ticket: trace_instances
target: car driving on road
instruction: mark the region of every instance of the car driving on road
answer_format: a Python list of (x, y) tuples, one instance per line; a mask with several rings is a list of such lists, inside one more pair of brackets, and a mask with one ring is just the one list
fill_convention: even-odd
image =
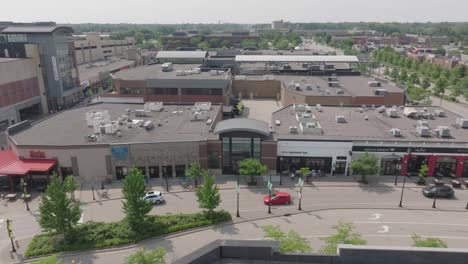
[[(277, 192), (271, 195), (271, 204), (274, 205), (283, 204), (287, 204), (291, 203), (291, 196), (286, 192)], [(268, 205), (270, 203), (270, 199), (269, 195), (268, 195), (264, 197), (264, 204)]]
[(160, 204), (164, 202), (165, 202), (164, 198), (162, 193), (158, 191), (149, 191), (151, 192), (147, 192), (144, 198), (144, 200), (152, 203), (153, 204)]
[(427, 187), (422, 190), (423, 195), (426, 197), (432, 198), (436, 195), (438, 196), (436, 197), (450, 198), (454, 197), (454, 192), (453, 188), (449, 186), (444, 185), (439, 187), (433, 186)]

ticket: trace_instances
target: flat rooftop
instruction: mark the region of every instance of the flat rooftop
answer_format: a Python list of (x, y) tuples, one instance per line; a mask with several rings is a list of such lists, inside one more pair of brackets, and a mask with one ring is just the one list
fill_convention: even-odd
[[(153, 121), (155, 127), (151, 130), (145, 130), (145, 128), (134, 125), (130, 129), (127, 124), (120, 125), (121, 137), (109, 134), (101, 134), (96, 142), (89, 142), (86, 137), (94, 133), (93, 127), (88, 127), (86, 121), (86, 112), (108, 110), (112, 121), (116, 120), (127, 113), (126, 109), (136, 110), (137, 109), (144, 109), (143, 104), (121, 104), (103, 103), (90, 106), (68, 110), (41, 121), (35, 124), (30, 128), (11, 136), (19, 145), (46, 146), (72, 146), (105, 144), (166, 142), (189, 141), (199, 141), (207, 139), (218, 139), (218, 136), (210, 132), (211, 125), (209, 125), (204, 121), (191, 121), (191, 109), (194, 105), (164, 105), (164, 110), (160, 112), (150, 112), (147, 117), (136, 117), (132, 114), (130, 118), (140, 120)], [(214, 120), (216, 116), (220, 111), (220, 105), (211, 105), (212, 109), (206, 113), (206, 118)], [(159, 121), (162, 126), (157, 126)]]
[(6, 58), (0, 57), (0, 63), (2, 63), (21, 60), (23, 59), (19, 58)]
[(352, 62), (356, 63), (359, 62), (358, 58), (355, 56), (348, 56), (340, 55), (334, 56), (330, 55), (330, 56), (306, 55), (237, 55), (235, 59), (237, 63), (238, 62), (340, 62), (344, 63), (347, 62), (351, 63)]
[(118, 72), (114, 75), (114, 79), (125, 80), (136, 80), (159, 79), (215, 79), (220, 80), (227, 79), (231, 75), (227, 72), (223, 72), (215, 75), (210, 72), (202, 72), (198, 74), (189, 74), (182, 76), (178, 76), (180, 72), (192, 70), (196, 68), (201, 68), (201, 64), (173, 64), (173, 70), (168, 72), (163, 72), (161, 68), (162, 64), (154, 64), (152, 65), (136, 67)]
[(113, 59), (111, 60), (105, 60), (89, 63), (78, 65), (79, 76), (80, 78), (80, 83), (87, 82), (94, 82), (99, 80), (99, 73), (110, 73), (119, 69), (133, 65), (135, 61), (123, 59)]
[[(385, 113), (381, 113), (369, 106), (362, 113), (358, 107), (322, 107), (322, 112), (318, 112), (315, 106), (312, 107), (312, 113), (322, 128), (323, 134), (302, 133), (289, 133), (289, 127), (299, 125), (296, 119), (294, 109), (291, 105), (273, 113), (273, 121), (280, 120), (280, 126), (275, 126), (277, 140), (286, 139), (323, 140), (375, 141), (414, 142), (447, 142), (445, 143), (460, 142), (464, 143), (468, 142), (468, 129), (462, 129), (455, 125), (458, 115), (447, 110), (436, 107), (413, 107), (419, 111), (425, 111), (429, 113), (434, 113), (436, 109), (441, 109), (446, 113), (446, 117), (436, 117), (433, 119), (420, 119), (428, 122), (431, 129), (431, 137), (421, 137), (416, 132), (417, 119), (408, 118), (403, 114), (403, 110), (399, 109), (399, 117), (395, 118), (388, 117)], [(435, 135), (434, 130), (438, 126), (446, 126), (450, 128), (451, 132), (451, 137), (447, 138), (440, 138)], [(401, 132), (401, 137), (395, 137), (389, 132), (393, 128), (398, 128)], [(337, 123), (335, 119), (338, 114), (345, 118), (346, 123)]]

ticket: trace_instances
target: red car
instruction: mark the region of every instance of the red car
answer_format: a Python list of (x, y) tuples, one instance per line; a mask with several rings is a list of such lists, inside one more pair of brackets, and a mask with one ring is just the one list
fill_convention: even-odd
[[(274, 205), (283, 204), (287, 204), (291, 203), (291, 196), (286, 192), (277, 192), (271, 195), (271, 204)], [(265, 205), (268, 205), (270, 201), (270, 197), (268, 195), (266, 196), (265, 196), (263, 200)]]

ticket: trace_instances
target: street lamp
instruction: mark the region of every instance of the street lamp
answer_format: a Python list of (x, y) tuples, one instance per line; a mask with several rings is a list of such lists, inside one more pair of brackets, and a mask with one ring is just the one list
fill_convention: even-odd
[(240, 183), (239, 174), (237, 174), (237, 184), (236, 188), (237, 196), (237, 209), (236, 216), (239, 217), (240, 217), (239, 208), (239, 201), (240, 187)]
[(405, 175), (404, 177), (402, 189), (400, 200), (399, 207), (402, 207), (402, 203), (403, 197), (405, 186), (407, 176)]
[(398, 179), (397, 166), (399, 162), (399, 160), (398, 159), (394, 159), (393, 162), (395, 170), (395, 180), (394, 184), (395, 186), (399, 185), (397, 183)]
[(432, 208), (436, 208), (436, 203), (438, 192), (439, 186), (438, 188), (438, 183), (436, 183), (435, 186), (436, 190), (435, 191), (433, 203)]
[(298, 179), (300, 180), (298, 181), (300, 186), (299, 198), (299, 202), (298, 209), (300, 212), (302, 209), (301, 205), (302, 199), (302, 190), (304, 182), (303, 178), (302, 177)]
[(269, 177), (268, 187), (269, 191), (269, 197), (268, 210), (268, 214), (271, 214), (271, 193), (272, 187), (271, 178), (271, 174)]
[(94, 181), (92, 178), (92, 192), (93, 200), (96, 200), (95, 197), (94, 185)]
[(167, 165), (167, 161), (168, 157), (167, 151), (165, 151), (164, 154), (165, 154), (164, 157), (164, 161), (163, 165), (164, 163), (163, 172), (164, 176), (166, 185), (166, 192), (169, 192), (168, 177), (166, 169)]
[(30, 209), (28, 203), (28, 197), (27, 188), (27, 184), (24, 179), (25, 178), (21, 178), (20, 180), (22, 189), (23, 189), (23, 198), (26, 203), (26, 210), (29, 211), (30, 211)]

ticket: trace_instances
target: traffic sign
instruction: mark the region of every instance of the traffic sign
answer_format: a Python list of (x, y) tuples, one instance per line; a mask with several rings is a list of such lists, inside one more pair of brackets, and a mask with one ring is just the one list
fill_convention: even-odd
[(300, 177), (298, 182), (301, 187), (304, 185), (304, 180), (301, 178)]
[(268, 182), (268, 189), (271, 190), (272, 190), (272, 185), (274, 185), (270, 182)]
[(240, 187), (239, 183), (236, 187), (236, 192), (239, 193), (240, 191)]

